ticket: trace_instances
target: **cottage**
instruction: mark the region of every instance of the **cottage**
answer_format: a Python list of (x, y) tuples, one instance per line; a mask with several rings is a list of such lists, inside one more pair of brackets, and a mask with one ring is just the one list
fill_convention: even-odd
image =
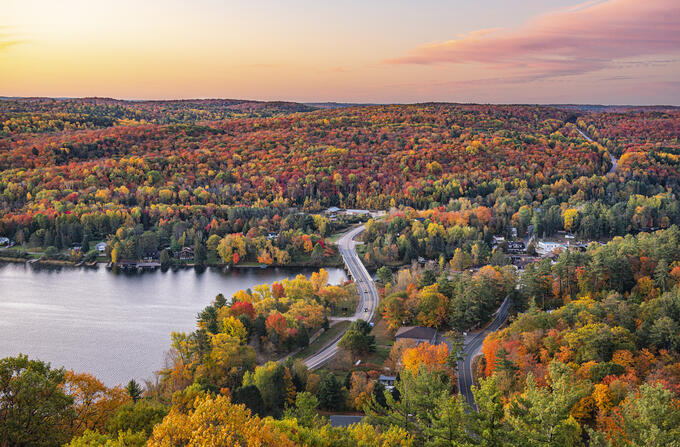
[(106, 249), (107, 245), (106, 242), (100, 242), (96, 244), (94, 248), (99, 253), (104, 253)]
[(396, 376), (379, 375), (379, 383), (383, 385), (386, 389), (391, 391), (394, 387), (396, 379)]
[(404, 326), (399, 328), (395, 336), (396, 340), (410, 340), (414, 341), (416, 345), (425, 342), (432, 344), (436, 344), (437, 330), (433, 328), (418, 326)]
[(267, 237), (267, 239), (272, 240), (278, 238), (279, 234), (280, 233), (274, 232), (268, 232)]
[(0, 237), (0, 246), (10, 245), (9, 244), (10, 242), (9, 238), (5, 237)]

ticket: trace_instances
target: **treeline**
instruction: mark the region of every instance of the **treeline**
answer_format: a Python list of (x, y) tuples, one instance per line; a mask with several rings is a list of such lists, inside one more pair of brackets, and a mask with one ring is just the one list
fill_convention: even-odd
[(265, 117), (288, 113), (303, 112), (315, 110), (302, 104), (279, 102), (266, 102), (235, 100), (189, 100), (167, 101), (126, 101), (102, 98), (68, 99), (34, 98), (0, 100), (0, 137), (29, 133), (57, 132), (99, 128), (121, 125), (192, 123), (248, 117)]

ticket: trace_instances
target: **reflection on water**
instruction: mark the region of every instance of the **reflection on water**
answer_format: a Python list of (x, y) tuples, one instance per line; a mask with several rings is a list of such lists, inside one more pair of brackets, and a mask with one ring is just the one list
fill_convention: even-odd
[[(44, 267), (0, 263), (0, 358), (21, 353), (71, 369), (93, 373), (109, 385), (127, 382), (131, 377), (140, 380), (151, 378), (153, 372), (161, 368), (168, 348), (171, 331), (190, 331), (194, 329), (196, 314), (222, 292), (227, 298), (239, 290), (250, 288), (258, 284), (275, 282), (302, 273), (308, 276), (314, 270), (288, 269), (236, 269), (225, 272), (213, 268), (201, 273), (192, 270), (160, 271), (139, 273), (114, 273), (102, 267), (94, 269), (79, 269), (67, 267)], [(329, 268), (330, 283), (338, 283), (346, 278), (343, 269)]]

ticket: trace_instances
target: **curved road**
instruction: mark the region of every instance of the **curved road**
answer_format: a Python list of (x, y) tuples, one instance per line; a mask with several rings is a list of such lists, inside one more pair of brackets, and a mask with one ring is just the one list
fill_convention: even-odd
[[(610, 153), (609, 155), (610, 159), (610, 161), (612, 165), (608, 173), (613, 173), (616, 171), (618, 164), (618, 158), (617, 158)], [(586, 134), (578, 128), (576, 128), (576, 129), (580, 135), (590, 142), (596, 142), (592, 139)]]
[[(361, 319), (370, 322), (374, 317), (379, 301), (379, 295), (372, 278), (359, 258), (355, 248), (357, 242), (353, 239), (365, 230), (365, 226), (362, 225), (351, 230), (341, 237), (337, 243), (341, 255), (352, 278), (356, 283), (359, 300), (355, 314), (352, 317), (337, 319), (354, 321)], [(341, 334), (328, 345), (313, 355), (305, 359), (304, 362), (309, 369), (315, 369), (320, 367), (334, 356), (338, 351), (338, 345), (340, 340), (346, 331)]]
[(472, 363), (474, 358), (480, 353), (483, 342), (487, 335), (498, 330), (504, 324), (508, 317), (508, 311), (510, 303), (509, 297), (506, 297), (502, 304), (496, 312), (494, 320), (482, 331), (476, 334), (470, 334), (465, 337), (461, 358), (458, 362), (457, 366), (458, 372), (458, 385), (460, 393), (464, 396), (468, 404), (477, 412), (477, 409), (471, 389), (473, 384)]

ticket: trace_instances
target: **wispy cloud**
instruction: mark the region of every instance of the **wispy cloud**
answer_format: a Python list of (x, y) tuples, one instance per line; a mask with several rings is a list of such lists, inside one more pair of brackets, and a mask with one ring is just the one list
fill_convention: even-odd
[(18, 39), (14, 36), (8, 32), (8, 28), (4, 26), (0, 26), (0, 51), (4, 50), (9, 47), (25, 42), (22, 40)]
[(677, 0), (607, 0), (603, 1), (589, 1), (576, 6), (538, 17), (517, 30), (480, 30), (450, 41), (424, 45), (414, 49), (408, 55), (384, 61), (390, 64), (416, 64), (423, 65), (446, 64), (480, 64), (486, 67), (503, 70), (528, 78), (547, 78), (587, 73), (609, 67), (611, 62), (628, 58), (641, 58), (657, 55), (680, 54), (680, 5)]

